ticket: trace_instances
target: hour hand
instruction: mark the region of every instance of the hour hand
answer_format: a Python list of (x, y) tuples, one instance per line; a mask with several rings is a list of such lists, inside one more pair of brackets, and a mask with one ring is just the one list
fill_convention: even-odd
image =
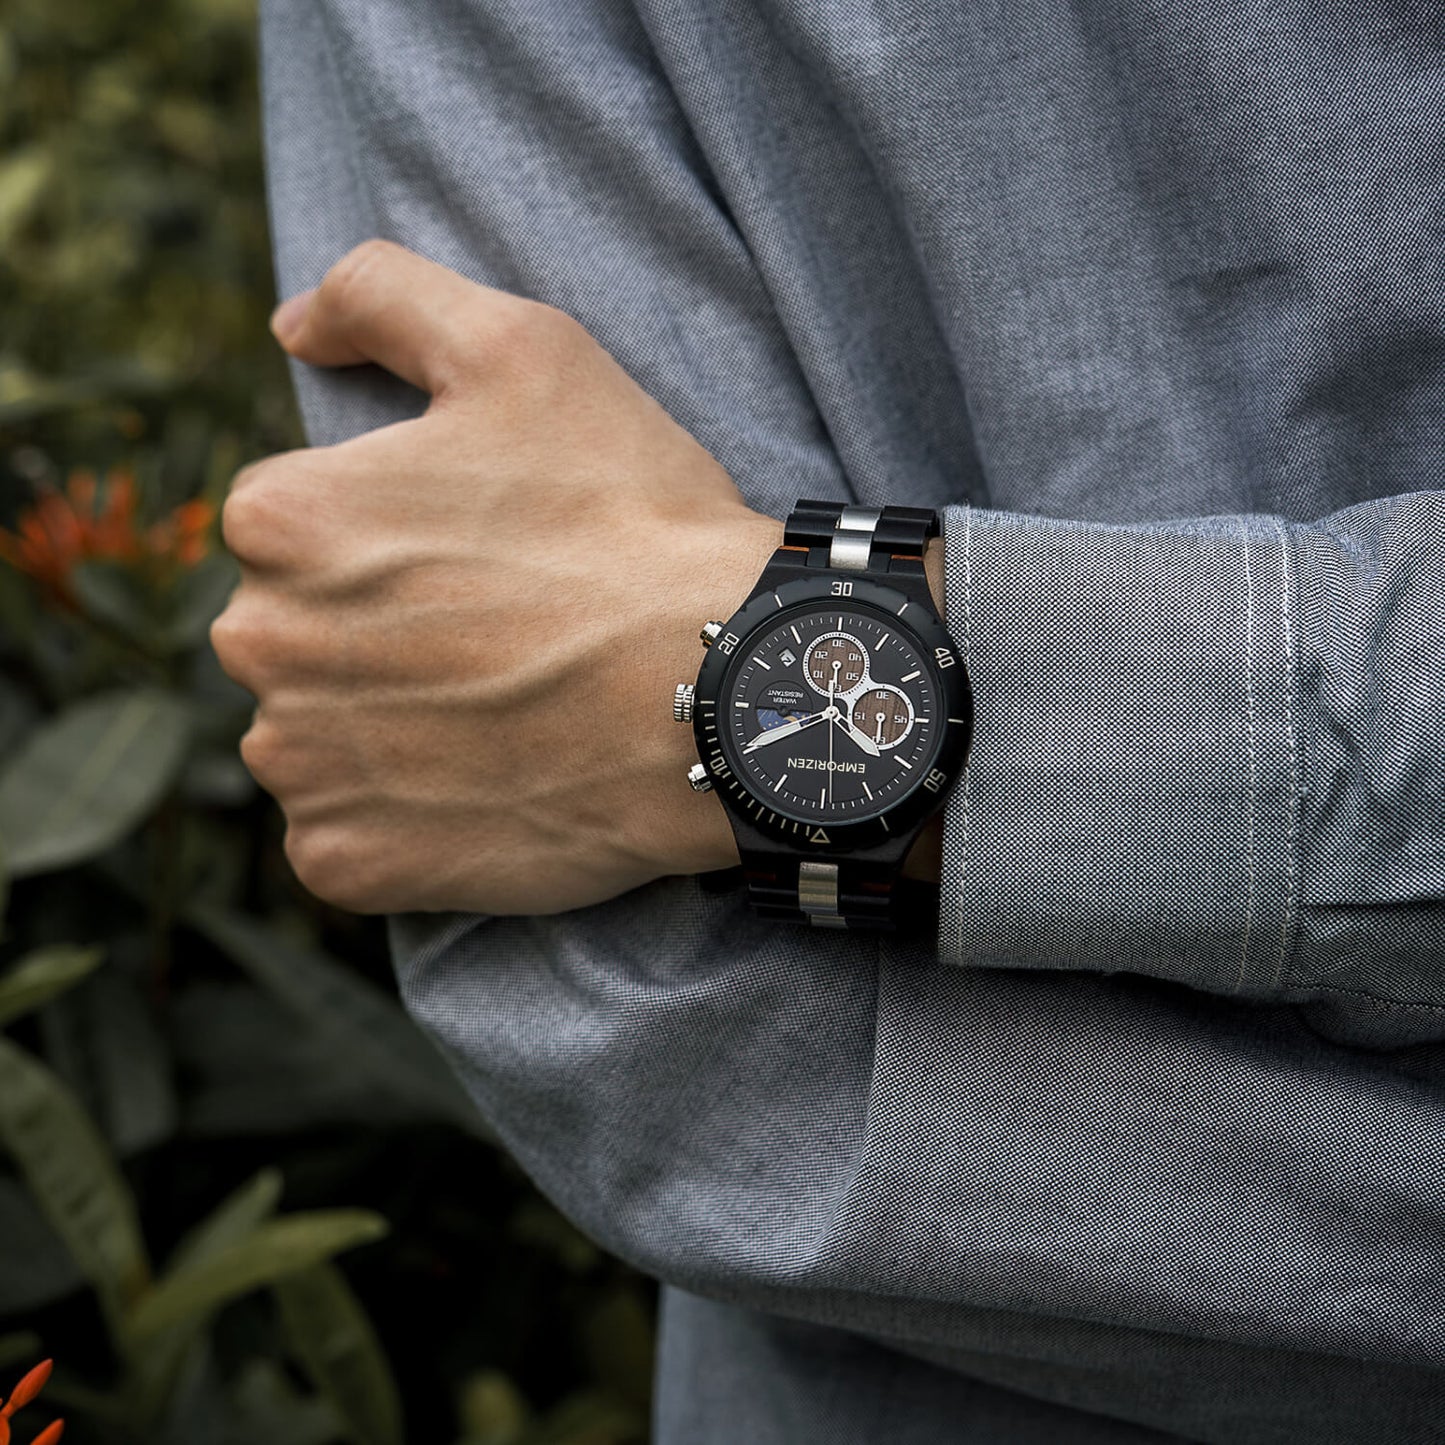
[(803, 729), (823, 720), (825, 713), (817, 713), (800, 718), (796, 718), (775, 728), (766, 729), (746, 744), (743, 749), (744, 753), (754, 751), (769, 744), (794, 735)]
[(835, 719), (837, 723), (864, 752), (875, 757), (881, 755), (879, 746), (853, 723), (851, 717), (839, 712)]

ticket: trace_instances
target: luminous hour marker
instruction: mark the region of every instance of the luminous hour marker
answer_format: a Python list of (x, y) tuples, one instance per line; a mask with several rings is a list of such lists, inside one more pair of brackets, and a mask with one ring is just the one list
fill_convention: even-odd
[(860, 780), (865, 791), (870, 800), (873, 798), (873, 792), (865, 780)]
[(947, 722), (960, 724), (966, 721), (962, 718), (958, 717), (949, 717)]
[(796, 641), (801, 645), (801, 638), (795, 626), (790, 626), (790, 629)]
[(826, 787), (820, 790), (820, 806), (825, 806), (826, 804), (827, 790)]
[(779, 777), (774, 786), (775, 791), (780, 790), (789, 775), (785, 773)]
[(739, 708), (747, 708), (750, 704), (745, 700), (737, 700), (734, 705)]
[(905, 683), (913, 680), (921, 676), (921, 672), (916, 670), (900, 679), (900, 681)]
[(896, 755), (894, 760), (902, 766), (911, 771), (913, 765), (907, 762), (905, 758), (900, 755)]
[(885, 644), (891, 634), (884, 632), (880, 637), (877, 645), (880, 647)]
[(760, 656), (754, 659), (757, 665), (767, 670), (771, 670), (771, 666), (762, 660)]

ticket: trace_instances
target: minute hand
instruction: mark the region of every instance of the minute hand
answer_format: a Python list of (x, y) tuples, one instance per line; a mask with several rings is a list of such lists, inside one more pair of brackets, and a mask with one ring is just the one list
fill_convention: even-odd
[(743, 753), (754, 751), (772, 743), (791, 736), (806, 728), (824, 720), (828, 716), (828, 712), (820, 712), (801, 719), (795, 719), (776, 728), (766, 729), (743, 747)]
[(879, 747), (863, 732), (854, 724), (849, 716), (839, 712), (835, 719), (836, 722), (865, 753), (876, 757), (881, 755)]

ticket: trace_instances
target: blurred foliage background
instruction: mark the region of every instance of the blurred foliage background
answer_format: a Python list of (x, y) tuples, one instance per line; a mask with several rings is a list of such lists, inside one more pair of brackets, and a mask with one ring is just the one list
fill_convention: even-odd
[(230, 476), (245, 460), (303, 443), (283, 359), (264, 326), (274, 299), (264, 207), (252, 0), (6, 0), (0, 15), (0, 645), (0, 1393), (44, 1354), (57, 1360), (43, 1399), (12, 1421), (18, 1445), (63, 1413), (69, 1441), (158, 1445), (398, 1445), (623, 1445), (645, 1439), (653, 1302), (648, 1284), (594, 1248), (541, 1199), (491, 1141), (458, 1085), (397, 1006), (381, 921), (329, 911), (296, 885), (282, 856), (280, 815), (240, 766), (236, 750), (252, 701), (218, 671), (206, 630), (236, 580), (213, 523)]

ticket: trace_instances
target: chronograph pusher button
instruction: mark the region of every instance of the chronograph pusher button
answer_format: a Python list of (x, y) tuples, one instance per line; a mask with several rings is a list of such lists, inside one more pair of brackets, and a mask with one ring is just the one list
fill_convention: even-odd
[(687, 775), (689, 783), (693, 791), (701, 793), (712, 790), (713, 784), (703, 764), (698, 763), (690, 767)]
[(722, 622), (713, 620), (705, 623), (700, 632), (700, 639), (705, 646), (710, 646), (722, 634), (724, 626)]
[(693, 717), (695, 693), (695, 685), (688, 683), (677, 683), (673, 701), (673, 718), (679, 722), (690, 722)]

